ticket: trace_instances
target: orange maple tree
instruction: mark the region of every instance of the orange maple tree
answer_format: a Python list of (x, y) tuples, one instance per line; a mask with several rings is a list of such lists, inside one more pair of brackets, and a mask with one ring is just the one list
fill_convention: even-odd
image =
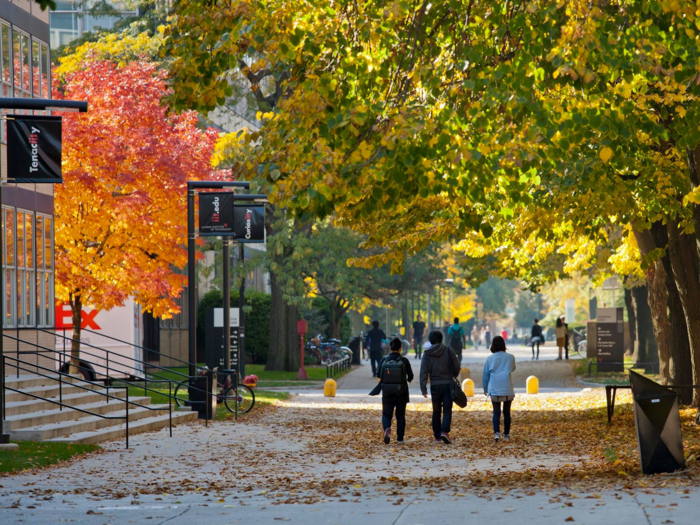
[(56, 299), (71, 304), (73, 335), (70, 372), (75, 373), (80, 351), (81, 312), (84, 306), (107, 309), (122, 305), (129, 296), (156, 317), (169, 317), (179, 311), (176, 301), (185, 285), (185, 276), (175, 271), (187, 264), (186, 235), (186, 181), (205, 178), (212, 173), (210, 163), (217, 132), (196, 128), (196, 112), (170, 113), (161, 100), (169, 93), (164, 72), (151, 62), (139, 59), (121, 66), (106, 60), (86, 62), (60, 79), (54, 90), (54, 98), (89, 101), (89, 113), (65, 115), (63, 121), (63, 184), (55, 186)]

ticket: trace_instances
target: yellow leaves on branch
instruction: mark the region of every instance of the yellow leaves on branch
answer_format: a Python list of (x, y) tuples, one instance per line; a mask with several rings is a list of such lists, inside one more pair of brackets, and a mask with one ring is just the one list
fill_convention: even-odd
[(609, 147), (605, 147), (600, 151), (599, 156), (599, 158), (604, 162), (602, 163), (607, 163), (613, 156), (613, 150)]

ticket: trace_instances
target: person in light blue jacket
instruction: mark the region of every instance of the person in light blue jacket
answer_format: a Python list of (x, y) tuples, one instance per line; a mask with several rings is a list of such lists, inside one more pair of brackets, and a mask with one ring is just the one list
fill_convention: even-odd
[(492, 353), (485, 362), (482, 379), (484, 394), (491, 397), (493, 408), (493, 417), (494, 439), (497, 443), (500, 439), (501, 402), (503, 404), (504, 434), (504, 440), (510, 440), (511, 410), (511, 405), (515, 395), (511, 375), (516, 369), (515, 359), (513, 355), (506, 353), (506, 347), (505, 340), (500, 336), (495, 336), (492, 341), (490, 349)]

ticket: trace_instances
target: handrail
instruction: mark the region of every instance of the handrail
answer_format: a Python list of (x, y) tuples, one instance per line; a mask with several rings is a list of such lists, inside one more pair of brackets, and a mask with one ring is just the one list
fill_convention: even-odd
[[(19, 342), (25, 343), (44, 350), (47, 352), (57, 353), (64, 356), (70, 356), (67, 352), (55, 349), (56, 348), (49, 348), (39, 344), (14, 337), (7, 334), (2, 334), (6, 337)], [(217, 395), (216, 392), (211, 392), (207, 389), (202, 389), (193, 385), (191, 380), (194, 378), (191, 376), (159, 367), (163, 369), (176, 374), (187, 380), (188, 388), (194, 390), (205, 393), (208, 396)], [(98, 347), (89, 343), (81, 342), (81, 345), (87, 345), (87, 346), (107, 353), (107, 365), (103, 365), (83, 359), (84, 362), (92, 366), (103, 367), (108, 370), (109, 366), (109, 353), (115, 353), (115, 352)], [(81, 349), (81, 354), (88, 355), (99, 359), (101, 356), (82, 350)], [(171, 388), (171, 394), (168, 398), (172, 401), (179, 399), (185, 401), (183, 398), (176, 398)], [(107, 381), (116, 380), (118, 379), (122, 382), (127, 382), (118, 378), (114, 378), (103, 374)], [(172, 381), (171, 380), (156, 376), (156, 382)], [(153, 391), (163, 395), (163, 392), (158, 392), (148, 388), (147, 385), (148, 379), (143, 379), (144, 383), (146, 383), (145, 389)], [(38, 352), (34, 352), (18, 351), (17, 354), (34, 353)], [(122, 357), (136, 361), (136, 359), (118, 354)], [(50, 331), (42, 330), (48, 333), (53, 334)], [(54, 359), (55, 361), (62, 362), (62, 361)], [(72, 341), (69, 337), (68, 339)]]
[(338, 373), (342, 371), (350, 368), (351, 356), (346, 356), (338, 360), (327, 364), (326, 365), (326, 374), (327, 378), (331, 378)]
[[(164, 354), (159, 351), (147, 348), (137, 344), (123, 340), (86, 328), (81, 328), (81, 332), (86, 332), (101, 336), (102, 337), (131, 346), (138, 349), (157, 354), (187, 366), (191, 364), (190, 362)], [(146, 362), (147, 366), (162, 368), (158, 365), (154, 365), (150, 363)], [(66, 328), (60, 328), (56, 327), (55, 330), (63, 330), (65, 335)], [(68, 337), (64, 335), (62, 336), (72, 341), (72, 337)], [(45, 329), (42, 329), (42, 331), (49, 331)]]
[[(43, 352), (35, 351), (20, 351), (16, 354), (29, 355), (40, 355), (55, 362), (62, 363), (62, 361)], [(61, 354), (61, 351), (49, 349), (33, 342), (19, 339), (9, 335), (4, 336), (13, 340), (27, 344), (55, 353)], [(109, 374), (104, 374), (106, 382), (119, 381), (126, 384), (126, 381), (116, 377), (110, 377)], [(98, 365), (86, 360), (82, 360), (86, 363), (92, 365), (101, 366), (109, 372), (109, 370), (118, 370), (108, 366), (109, 365)], [(165, 393), (149, 388), (147, 384), (143, 386), (144, 390), (152, 392), (156, 394), (164, 395)], [(133, 402), (131, 404), (145, 408), (149, 410), (160, 410), (148, 406)], [(159, 378), (152, 382), (171, 382), (171, 380)], [(105, 384), (105, 388), (109, 391), (110, 386)]]
[[(90, 343), (85, 342), (81, 340), (80, 342), (81, 346), (87, 346), (99, 350), (108, 354), (116, 354), (123, 359), (132, 361), (139, 364), (165, 371), (175, 374), (183, 378), (189, 378), (189, 376), (180, 372), (156, 365), (149, 364), (147, 361), (124, 355), (117, 352), (99, 347)], [(68, 341), (75, 341), (72, 337), (61, 335), (46, 329), (38, 328), (35, 330), (45, 332)], [(133, 346), (144, 350), (151, 351), (137, 345), (131, 344)], [(82, 329), (102, 336), (103, 335), (86, 329)], [(123, 341), (108, 336), (104, 336), (121, 342)], [(92, 355), (95, 357), (100, 357), (87, 352), (87, 355)], [(54, 349), (53, 351), (60, 352), (60, 351)], [(131, 343), (123, 342), (127, 344)]]
[[(77, 384), (72, 385), (98, 394), (106, 397), (110, 397), (116, 399), (125, 403), (125, 416), (107, 416), (103, 414), (96, 413), (70, 405), (63, 404), (61, 395), (61, 401), (56, 401), (52, 399), (11, 387), (5, 384), (4, 388), (11, 391), (60, 406), (61, 410), (65, 407), (103, 419), (112, 420), (121, 419), (125, 419), (126, 448), (129, 448), (129, 399), (128, 387), (112, 387), (125, 390), (125, 398), (114, 397), (107, 393), (97, 392)], [(34, 368), (38, 368), (54, 372), (47, 368), (20, 360), (0, 353), (0, 362), (3, 370), (5, 367), (5, 361), (8, 359), (15, 362), (15, 366), (19, 369), (30, 372), (45, 378), (55, 379), (55, 377), (39, 373), (31, 369), (21, 367), (20, 363), (26, 364)], [(6, 420), (6, 396), (3, 396), (2, 419)], [(59, 377), (68, 374), (59, 373)], [(62, 393), (62, 382), (60, 387)]]

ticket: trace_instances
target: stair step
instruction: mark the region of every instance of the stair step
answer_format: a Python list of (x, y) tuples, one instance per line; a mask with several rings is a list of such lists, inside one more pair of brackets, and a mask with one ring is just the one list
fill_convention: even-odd
[[(6, 417), (5, 428), (9, 430), (18, 430), (31, 427), (38, 427), (64, 421), (73, 421), (78, 417), (82, 416), (84, 413), (64, 407), (63, 410), (53, 404), (51, 409), (15, 415), (9, 415)], [(113, 412), (124, 411), (125, 403), (119, 401), (111, 400), (108, 404), (103, 396), (98, 396), (98, 400), (90, 403), (77, 405), (82, 409), (93, 413), (105, 415)], [(151, 397), (132, 397), (128, 401), (146, 406), (151, 403)], [(130, 409), (135, 406), (130, 404)]]
[[(5, 384), (10, 387), (22, 390), (32, 387), (41, 386), (49, 386), (59, 383), (59, 375), (49, 377), (45, 377), (31, 374), (26, 374), (18, 376), (6, 375), (5, 380)], [(81, 380), (81, 378), (63, 376), (63, 382), (77, 382)]]
[[(88, 384), (83, 382), (65, 383), (61, 386), (58, 382), (52, 385), (35, 386), (27, 388), (23, 388), (21, 392), (6, 391), (6, 402), (29, 401), (38, 399), (26, 394), (34, 394), (46, 398), (58, 398), (62, 389), (63, 395), (82, 392), (88, 392), (92, 390), (99, 390), (100, 386)], [(114, 389), (115, 392), (119, 389)]]
[[(109, 418), (83, 414), (77, 411), (75, 420), (59, 422), (21, 429), (14, 431), (10, 430), (10, 438), (15, 440), (28, 441), (45, 441), (54, 438), (91, 430), (109, 427), (124, 421), (125, 411), (121, 410), (110, 414)], [(153, 416), (154, 410), (167, 411), (169, 405), (150, 405), (151, 409), (129, 406), (129, 424), (135, 421)]]
[[(125, 438), (125, 423), (120, 424), (90, 431), (77, 432), (69, 435), (50, 439), (47, 441), (58, 442), (92, 444), (97, 443)], [(131, 436), (139, 433), (161, 429), (169, 425), (169, 415), (165, 414), (158, 416), (146, 418), (129, 424), (129, 435)], [(173, 426), (184, 422), (197, 420), (197, 412), (183, 412), (173, 411), (172, 416), (172, 420)]]
[[(47, 401), (33, 398), (29, 398), (32, 400), (8, 402), (6, 405), (6, 416), (12, 416), (34, 412), (40, 412), (50, 410), (57, 408), (57, 404)], [(63, 403), (72, 406), (78, 406), (89, 403), (100, 401), (106, 402), (106, 397), (102, 394), (108, 394), (107, 390), (103, 390), (89, 391), (81, 390), (77, 392), (63, 395)], [(125, 397), (126, 392), (122, 389), (110, 389), (109, 394), (115, 397), (121, 398)], [(58, 396), (49, 398), (59, 401)], [(117, 402), (110, 398), (110, 402)]]

